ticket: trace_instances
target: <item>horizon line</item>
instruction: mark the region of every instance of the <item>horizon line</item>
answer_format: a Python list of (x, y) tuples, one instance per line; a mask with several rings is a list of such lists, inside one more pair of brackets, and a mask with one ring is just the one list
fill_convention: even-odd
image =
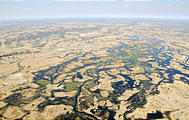
[(113, 16), (102, 17), (100, 16), (93, 17), (89, 16), (91, 17), (43, 17), (39, 18), (41, 17), (31, 18), (9, 18), (5, 19), (7, 18), (2, 19), (1, 17), (0, 22), (7, 21), (21, 21), (25, 20), (23, 21), (27, 20), (25, 21), (30, 20), (28, 21), (33, 20), (67, 20), (72, 19), (74, 20), (79, 19), (155, 19), (170, 20), (189, 20), (189, 18), (187, 17), (147, 17), (149, 16), (143, 17), (139, 17), (135, 16), (129, 17), (131, 16), (127, 17), (129, 16), (125, 17), (127, 16), (117, 16), (119, 17)]

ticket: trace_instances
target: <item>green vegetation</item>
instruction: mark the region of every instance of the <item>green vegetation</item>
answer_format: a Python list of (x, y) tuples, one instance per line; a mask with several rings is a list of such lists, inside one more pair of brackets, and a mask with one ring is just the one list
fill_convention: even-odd
[(77, 82), (71, 82), (73, 83), (69, 83), (65, 84), (65, 91), (72, 91), (81, 86), (83, 83)]
[(123, 57), (122, 62), (126, 63), (130, 62), (128, 58), (124, 58)]
[(129, 55), (129, 54), (125, 52), (120, 55), (123, 57), (128, 57)]
[(133, 67), (134, 67), (140, 64), (140, 61), (135, 61), (133, 64), (129, 65), (126, 66), (130, 68)]
[(88, 89), (93, 87), (97, 85), (97, 82), (96, 84), (94, 80), (91, 81), (88, 81), (85, 85), (86, 89)]
[(137, 60), (137, 58), (148, 58), (144, 55), (137, 54), (133, 55), (129, 58), (132, 60)]
[(41, 85), (45, 85), (44, 86), (51, 83), (49, 82), (51, 81), (45, 80), (38, 80), (37, 83)]

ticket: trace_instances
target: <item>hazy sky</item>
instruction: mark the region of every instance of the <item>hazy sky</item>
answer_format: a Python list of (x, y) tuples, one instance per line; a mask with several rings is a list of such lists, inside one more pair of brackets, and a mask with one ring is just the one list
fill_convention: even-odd
[(180, 18), (189, 19), (189, 0), (0, 0), (0, 20), (11, 19), (18, 19), (22, 18), (27, 19), (34, 18), (32, 19), (45, 18), (56, 18), (79, 17), (141, 17), (174, 18)]

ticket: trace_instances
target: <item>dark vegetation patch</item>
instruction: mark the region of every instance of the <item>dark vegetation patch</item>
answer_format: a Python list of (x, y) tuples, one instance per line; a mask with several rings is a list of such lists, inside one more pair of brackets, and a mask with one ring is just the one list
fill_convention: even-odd
[(96, 118), (91, 115), (86, 114), (81, 112), (82, 113), (75, 112), (70, 114), (68, 113), (64, 115), (61, 115), (55, 118), (55, 120), (98, 120)]
[(147, 115), (147, 119), (160, 119), (164, 118), (162, 113), (160, 111), (156, 111), (156, 113), (148, 113)]

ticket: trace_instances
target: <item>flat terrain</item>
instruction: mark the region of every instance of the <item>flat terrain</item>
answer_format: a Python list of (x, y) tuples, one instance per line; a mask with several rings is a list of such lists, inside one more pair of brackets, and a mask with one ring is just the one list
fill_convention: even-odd
[(181, 20), (142, 20), (116, 19), (114, 20), (63, 20), (8, 22), (0, 23), (0, 115), (0, 119), (5, 120), (15, 119), (32, 120), (37, 120), (84, 119), (111, 119), (109, 120), (142, 119), (188, 120), (189, 116), (189, 22)]

